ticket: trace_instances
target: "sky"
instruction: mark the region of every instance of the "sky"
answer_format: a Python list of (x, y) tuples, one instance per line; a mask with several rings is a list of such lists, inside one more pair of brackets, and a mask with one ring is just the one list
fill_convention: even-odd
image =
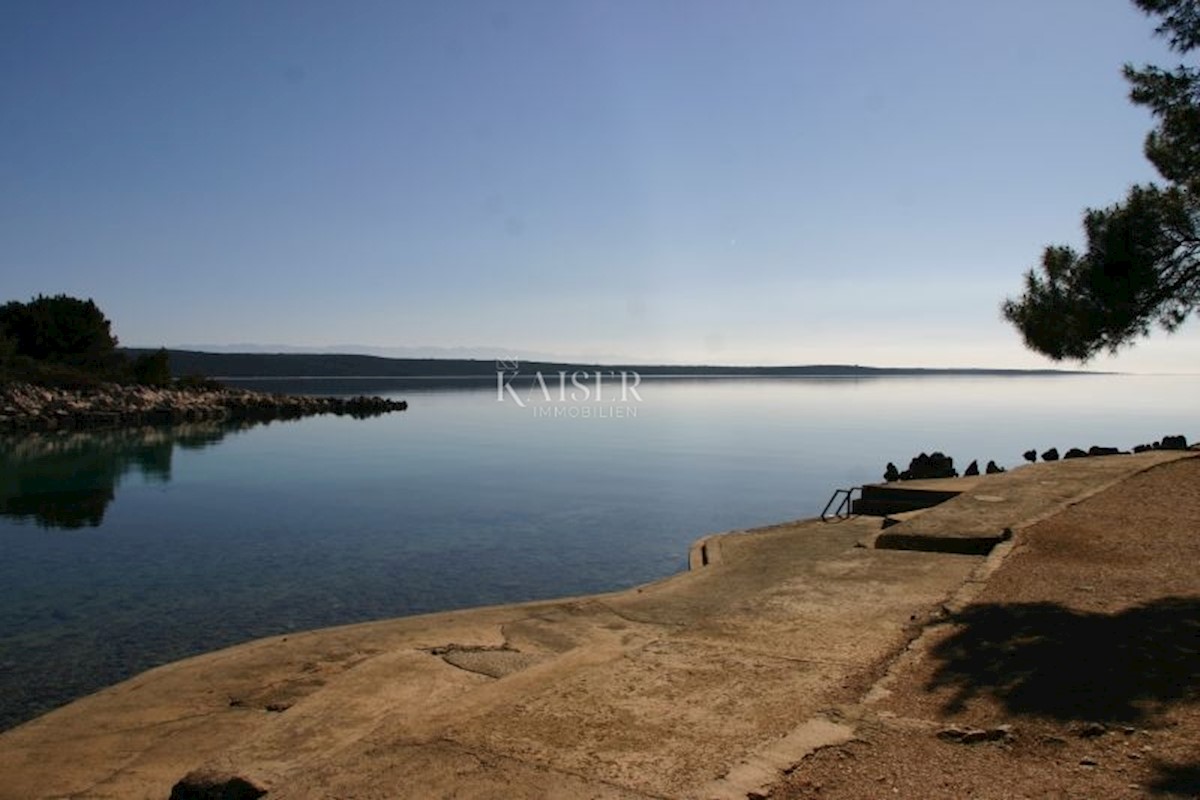
[[(770, 364), (845, 363), (884, 366), (1048, 367), (1054, 363), (1028, 351), (998, 310), (1048, 243), (1082, 244), (1081, 211), (1118, 202), (1131, 184), (1157, 178), (1141, 151), (1150, 115), (1129, 103), (1120, 65), (1180, 62), (1128, 0), (883, 0), (809, 1), (620, 0), (172, 2), (8, 1), (0, 8), (0, 301), (61, 293), (96, 299), (123, 344), (393, 348), (396, 353), (498, 354), (641, 363)], [(1200, 325), (1193, 320), (1173, 336), (1159, 332), (1116, 357), (1094, 359), (1087, 368), (1140, 372), (1200, 371)]]

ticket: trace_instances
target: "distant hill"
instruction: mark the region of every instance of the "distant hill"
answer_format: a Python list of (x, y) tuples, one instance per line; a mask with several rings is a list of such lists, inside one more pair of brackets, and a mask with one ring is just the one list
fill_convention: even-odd
[[(389, 358), (368, 355), (312, 353), (213, 353), (185, 350), (169, 350), (171, 372), (176, 376), (200, 375), (217, 378), (373, 377), (408, 378), (495, 379), (497, 366), (494, 360)], [(547, 375), (561, 371), (636, 371), (643, 377), (805, 377), (822, 376), (839, 377), (905, 375), (971, 375), (1008, 376), (1050, 374), (1081, 374), (1059, 370), (937, 369), (917, 368), (881, 368), (852, 365), (812, 365), (776, 367), (691, 365), (605, 365), (523, 361), (518, 363), (522, 375), (530, 375), (539, 371)], [(151, 350), (130, 348), (125, 351), (133, 357)]]

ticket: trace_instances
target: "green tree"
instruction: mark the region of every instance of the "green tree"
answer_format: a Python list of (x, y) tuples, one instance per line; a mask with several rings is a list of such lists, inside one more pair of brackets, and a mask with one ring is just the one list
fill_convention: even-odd
[(161, 348), (154, 352), (140, 355), (133, 360), (131, 367), (134, 379), (139, 384), (149, 386), (169, 386), (172, 380), (169, 364), (169, 354), (165, 348)]
[(0, 365), (6, 365), (16, 352), (16, 343), (0, 327)]
[(13, 342), (16, 355), (42, 361), (92, 366), (110, 363), (118, 341), (111, 331), (111, 323), (92, 300), (83, 300), (61, 294), (49, 297), (40, 295), (27, 303), (10, 302), (0, 307), (0, 334)]
[[(1149, 332), (1155, 324), (1172, 332), (1200, 307), (1200, 69), (1181, 64), (1173, 72), (1152, 66), (1124, 66), (1124, 75), (1131, 85), (1130, 100), (1149, 109), (1157, 123), (1145, 141), (1145, 153), (1167, 185), (1134, 185), (1123, 202), (1101, 209), (1086, 209), (1083, 220), (1087, 249), (1081, 253), (1068, 246), (1047, 246), (1038, 267), (1027, 272), (1022, 296), (1004, 301), (1002, 315), (1020, 331), (1027, 346), (1056, 360), (1087, 360), (1102, 351), (1114, 352)], [(1200, 0), (1133, 0), (1141, 10), (1160, 19), (1156, 32), (1166, 38), (1174, 51), (1185, 55), (1200, 45)]]

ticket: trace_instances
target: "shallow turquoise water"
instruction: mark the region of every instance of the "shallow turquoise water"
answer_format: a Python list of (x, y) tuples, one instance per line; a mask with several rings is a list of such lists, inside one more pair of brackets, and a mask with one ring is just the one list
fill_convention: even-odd
[(0, 723), (3, 728), (154, 665), (247, 639), (294, 630), (451, 608), (609, 590), (648, 581), (685, 568), (687, 546), (702, 534), (817, 515), (833, 489), (880, 479), (886, 461), (905, 466), (918, 451), (943, 450), (962, 468), (973, 458), (1014, 467), (1025, 449), (1098, 444), (1127, 447), (1168, 434), (1200, 435), (1198, 377), (1074, 376), (1070, 377), (711, 380), (644, 381), (627, 403), (532, 402), (523, 409), (491, 385), (439, 388), (382, 380), (264, 384), (285, 391), (386, 394), (410, 400), (409, 411), (366, 420), (333, 417), (232, 428), (209, 425), (150, 431), (0, 439)]

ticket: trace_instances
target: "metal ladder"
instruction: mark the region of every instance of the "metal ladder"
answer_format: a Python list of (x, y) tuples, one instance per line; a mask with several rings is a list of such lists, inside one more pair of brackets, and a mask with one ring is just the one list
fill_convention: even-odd
[[(853, 493), (857, 491), (861, 494), (862, 486), (857, 486), (844, 489), (836, 489), (819, 517), (824, 522), (828, 522), (832, 519), (847, 519), (852, 515), (853, 503)], [(831, 507), (835, 510), (830, 513)]]

